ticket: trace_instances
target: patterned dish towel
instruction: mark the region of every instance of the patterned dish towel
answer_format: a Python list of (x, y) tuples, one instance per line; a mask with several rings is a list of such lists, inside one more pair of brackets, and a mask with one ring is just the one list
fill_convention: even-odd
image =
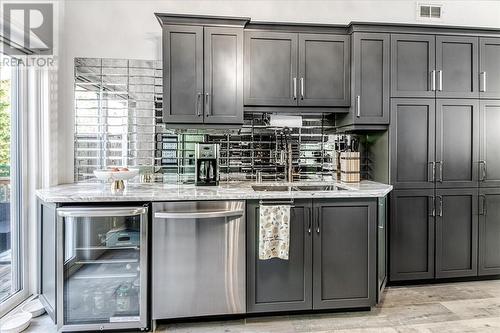
[(289, 257), (289, 241), (290, 235), (289, 231), (290, 211), (290, 205), (278, 205), (274, 206), (264, 205), (260, 205), (259, 242), (259, 260), (265, 260), (273, 258), (279, 258), (287, 261)]

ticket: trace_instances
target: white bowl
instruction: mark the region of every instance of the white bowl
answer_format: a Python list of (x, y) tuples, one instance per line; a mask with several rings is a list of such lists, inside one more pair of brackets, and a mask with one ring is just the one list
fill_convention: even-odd
[(116, 180), (128, 180), (133, 178), (138, 175), (139, 171), (139, 169), (131, 169), (128, 171), (122, 171), (100, 170), (94, 170), (94, 174), (99, 180), (108, 182), (112, 182)]
[(37, 317), (41, 315), (45, 312), (45, 309), (43, 305), (38, 298), (33, 300), (28, 302), (24, 304), (21, 308), (22, 312), (27, 312), (32, 314), (33, 318)]
[(32, 314), (28, 312), (21, 312), (10, 316), (3, 320), (0, 328), (0, 332), (5, 333), (18, 333), (24, 331), (30, 324), (32, 318)]

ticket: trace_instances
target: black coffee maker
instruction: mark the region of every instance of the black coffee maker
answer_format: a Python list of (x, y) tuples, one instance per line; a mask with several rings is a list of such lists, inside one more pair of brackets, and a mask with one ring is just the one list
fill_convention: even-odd
[(218, 168), (219, 150), (219, 145), (217, 144), (197, 143), (195, 147), (195, 185), (208, 186), (215, 186), (219, 184), (219, 172)]

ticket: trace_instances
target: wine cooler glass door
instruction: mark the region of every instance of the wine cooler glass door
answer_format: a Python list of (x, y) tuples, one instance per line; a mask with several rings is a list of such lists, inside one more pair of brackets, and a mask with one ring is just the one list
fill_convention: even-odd
[(58, 307), (58, 324), (62, 320), (62, 326), (72, 330), (120, 328), (146, 327), (146, 272), (147, 266), (146, 249), (147, 207), (107, 208), (74, 208), (62, 208), (58, 210), (59, 219), (60, 247), (58, 245), (61, 283), (59, 292), (61, 301)]

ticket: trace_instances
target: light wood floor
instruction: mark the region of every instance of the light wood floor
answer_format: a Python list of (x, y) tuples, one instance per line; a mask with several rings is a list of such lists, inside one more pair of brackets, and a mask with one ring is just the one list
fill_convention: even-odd
[[(329, 332), (390, 333), (399, 332), (403, 333), (426, 332), (446, 333), (477, 332), (500, 332), (500, 280), (491, 281), (471, 282), (415, 286), (393, 287), (387, 288), (382, 302), (370, 311), (341, 313), (267, 317), (219, 322), (161, 325), (157, 328), (159, 332), (194, 333), (279, 333), (310, 332), (322, 333)], [(45, 316), (35, 322), (27, 332), (54, 332), (48, 328), (53, 327)]]

